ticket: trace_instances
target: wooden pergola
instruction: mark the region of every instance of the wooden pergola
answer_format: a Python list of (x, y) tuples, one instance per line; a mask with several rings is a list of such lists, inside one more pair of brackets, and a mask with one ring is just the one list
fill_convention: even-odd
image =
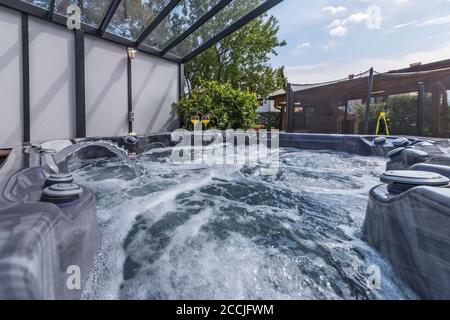
[[(337, 107), (338, 103), (342, 103), (347, 106), (349, 100), (365, 100), (367, 110), (365, 122), (365, 133), (368, 134), (368, 119), (370, 107), (370, 98), (377, 97), (384, 97), (415, 92), (419, 93), (417, 128), (417, 135), (423, 135), (423, 99), (427, 91), (432, 94), (432, 110), (433, 114), (432, 133), (434, 137), (448, 137), (448, 127), (447, 122), (441, 123), (440, 119), (447, 116), (448, 109), (447, 100), (447, 90), (450, 90), (450, 59), (423, 65), (419, 64), (412, 65), (408, 68), (381, 73), (370, 72), (366, 75), (357, 77), (351, 76), (347, 79), (327, 83), (307, 85), (288, 84), (286, 93), (273, 96), (268, 99), (275, 100), (275, 105), (282, 110), (282, 127), (288, 132), (294, 132), (294, 110), (296, 106), (315, 103), (330, 108)], [(347, 107), (346, 107), (344, 119), (347, 120)]]

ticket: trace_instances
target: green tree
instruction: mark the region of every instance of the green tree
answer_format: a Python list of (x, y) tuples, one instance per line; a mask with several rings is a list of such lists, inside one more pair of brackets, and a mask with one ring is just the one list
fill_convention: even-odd
[(257, 19), (245, 26), (241, 29), (215, 45), (188, 63), (185, 69), (185, 76), (190, 86), (195, 87), (204, 79), (214, 80), (222, 83), (226, 82), (231, 84), (235, 88), (255, 92), (259, 98), (265, 98), (272, 92), (285, 86), (286, 80), (283, 67), (279, 68), (273, 68), (269, 63), (270, 55), (277, 55), (276, 49), (285, 45), (286, 43), (278, 39), (277, 34), (279, 30), (278, 22), (274, 16), (269, 17), (265, 16)]

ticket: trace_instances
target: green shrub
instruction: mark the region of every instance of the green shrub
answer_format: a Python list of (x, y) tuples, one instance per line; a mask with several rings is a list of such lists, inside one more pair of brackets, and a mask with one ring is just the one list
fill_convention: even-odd
[(266, 112), (264, 113), (258, 113), (258, 116), (257, 123), (267, 129), (277, 129), (281, 130), (280, 127), (280, 119), (281, 113), (277, 112)]
[[(417, 115), (417, 96), (393, 96), (381, 102), (371, 105), (370, 109), (369, 126), (369, 133), (374, 134), (378, 118), (381, 112), (386, 112), (389, 123), (389, 127), (391, 135), (416, 135), (417, 131), (416, 125)], [(431, 136), (432, 128), (432, 116), (431, 97), (426, 97), (424, 107), (424, 136)], [(359, 120), (359, 128), (360, 132), (363, 132), (365, 113), (365, 105), (356, 106)], [(447, 119), (448, 122), (450, 126), (450, 120)]]
[(192, 130), (193, 126), (191, 120), (193, 116), (201, 117), (208, 115), (211, 121), (209, 128), (214, 128), (219, 130), (234, 129), (242, 129), (246, 130), (255, 128), (257, 121), (257, 115), (256, 110), (259, 106), (256, 95), (248, 92), (245, 92), (235, 89), (230, 84), (222, 84), (215, 81), (203, 81), (200, 85), (192, 90), (189, 96), (185, 97), (175, 105), (178, 115), (182, 119), (184, 128)]

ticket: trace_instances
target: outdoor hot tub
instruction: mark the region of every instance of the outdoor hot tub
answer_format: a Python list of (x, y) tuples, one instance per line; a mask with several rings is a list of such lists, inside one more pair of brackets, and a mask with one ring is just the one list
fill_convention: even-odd
[[(15, 148), (0, 171), (0, 298), (55, 299), (386, 299), (449, 298), (449, 266), (450, 190), (444, 180), (449, 177), (448, 140), (401, 139), (359, 136), (262, 133), (257, 136), (258, 147), (244, 145), (244, 152), (231, 140), (225, 139), (226, 144), (209, 144), (207, 153), (202, 147), (188, 149), (193, 154), (201, 154), (200, 161), (174, 162), (174, 152), (180, 152), (179, 141), (170, 134), (145, 136), (54, 141)], [(441, 179), (441, 185), (428, 185), (422, 181), (398, 191), (397, 179), (380, 181), (387, 169), (396, 172), (427, 172)], [(269, 161), (251, 160), (254, 153), (261, 155), (261, 142), (266, 138), (265, 148), (276, 148), (276, 158)], [(210, 158), (229, 152), (233, 155), (234, 163), (218, 163)]]

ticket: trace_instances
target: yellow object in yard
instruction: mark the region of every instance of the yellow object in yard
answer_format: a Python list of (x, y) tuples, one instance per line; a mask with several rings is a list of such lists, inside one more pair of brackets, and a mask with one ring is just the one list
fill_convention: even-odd
[[(390, 121), (386, 118), (386, 114), (385, 112), (381, 112), (377, 122), (376, 132), (375, 135), (379, 135), (381, 130), (385, 130), (384, 134), (389, 136), (390, 134), (388, 125), (388, 121)], [(384, 129), (383, 127), (384, 124)]]

